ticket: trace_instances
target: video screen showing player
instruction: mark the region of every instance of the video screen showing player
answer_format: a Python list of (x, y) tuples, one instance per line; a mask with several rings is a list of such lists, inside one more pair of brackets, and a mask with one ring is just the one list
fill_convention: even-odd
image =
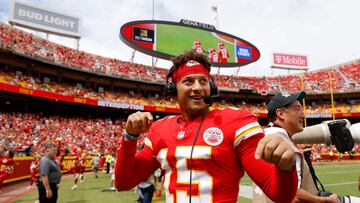
[(200, 41), (199, 40), (195, 40), (194, 42), (193, 49), (195, 52), (200, 53), (204, 53), (204, 49), (203, 49)]
[(228, 58), (230, 58), (230, 55), (228, 49), (225, 47), (224, 42), (220, 42), (218, 43), (219, 53), (218, 51), (219, 57), (219, 62), (222, 63), (228, 63)]
[(215, 63), (219, 62), (219, 54), (217, 53), (215, 48), (210, 48), (209, 51), (208, 57), (211, 63)]

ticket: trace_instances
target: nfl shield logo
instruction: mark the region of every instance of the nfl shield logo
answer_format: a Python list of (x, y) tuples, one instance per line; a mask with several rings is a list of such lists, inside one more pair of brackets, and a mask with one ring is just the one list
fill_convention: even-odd
[(184, 131), (180, 131), (177, 136), (178, 141), (179, 140), (182, 140), (184, 138), (185, 134), (185, 132)]

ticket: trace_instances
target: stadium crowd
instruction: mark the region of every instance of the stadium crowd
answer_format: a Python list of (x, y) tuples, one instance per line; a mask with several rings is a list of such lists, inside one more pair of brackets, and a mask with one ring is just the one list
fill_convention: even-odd
[[(63, 82), (59, 83), (50, 78), (42, 79), (34, 76), (26, 75), (19, 71), (13, 72), (0, 69), (0, 83), (4, 83), (29, 88), (35, 90), (40, 90), (63, 95), (80, 97), (97, 100), (104, 100), (114, 102), (124, 103), (148, 106), (179, 108), (175, 98), (170, 96), (163, 97), (158, 94), (149, 95), (146, 97), (139, 93), (132, 91), (127, 92), (121, 91), (113, 91), (102, 88), (101, 90), (77, 84), (76, 85)], [(225, 100), (221, 100), (220, 102), (214, 102), (213, 108), (225, 108), (223, 107), (247, 108), (254, 113), (267, 113), (265, 102), (258, 104), (252, 103), (246, 103), (245, 101), (235, 102), (229, 102)], [(317, 104), (307, 105), (306, 110), (306, 114), (331, 114), (331, 104), (327, 103), (323, 104)], [(360, 104), (354, 103), (356, 104), (337, 103), (335, 106), (335, 113), (343, 113), (360, 112), (359, 108)]]
[[(0, 112), (0, 137), (1, 143), (6, 148), (14, 150), (18, 156), (28, 155), (37, 156), (44, 154), (46, 151), (46, 144), (52, 142), (56, 141), (61, 155), (72, 156), (77, 155), (79, 151), (83, 152), (84, 150), (90, 155), (98, 153), (106, 153), (111, 154), (117, 150), (120, 145), (120, 141), (123, 134), (123, 128), (125, 124), (123, 119), (113, 121), (109, 119), (88, 119), (77, 117), (65, 117), (56, 115), (46, 116), (40, 113), (36, 114), (13, 112), (14, 113)], [(139, 145), (143, 142), (141, 138)]]
[[(14, 150), (17, 156), (40, 156), (46, 152), (46, 144), (55, 141), (59, 148), (60, 155), (71, 156), (78, 155), (78, 151), (85, 152), (89, 155), (100, 153), (103, 154), (112, 154), (117, 151), (121, 144), (121, 140), (125, 123), (125, 119), (119, 119), (115, 120), (98, 118), (67, 117), (58, 115), (47, 116), (42, 113), (0, 112), (0, 136), (1, 144), (6, 148)], [(332, 152), (337, 153), (335, 146), (315, 145), (308, 146), (303, 144), (297, 146), (302, 149), (311, 147), (314, 152), (314, 161), (317, 154)], [(143, 144), (146, 133), (144, 133), (138, 141), (138, 147)], [(352, 153), (360, 153), (360, 145), (355, 145)]]
[[(75, 69), (114, 76), (122, 78), (126, 78), (144, 81), (148, 81), (165, 83), (166, 80), (167, 70), (162, 68), (152, 67), (118, 60), (104, 57), (73, 49), (44, 39), (18, 29), (12, 27), (4, 23), (0, 23), (0, 46), (19, 54), (23, 54), (29, 57), (35, 58), (37, 60), (43, 60)], [(305, 91), (310, 92), (329, 92), (329, 74), (331, 72), (333, 89), (336, 91), (342, 91), (344, 92), (358, 89), (360, 82), (358, 68), (360, 64), (358, 60), (348, 64), (309, 72), (307, 72), (303, 75), (305, 82)], [(301, 87), (301, 74), (283, 76), (259, 77), (247, 77), (230, 75), (216, 75), (212, 75), (220, 88), (235, 89), (246, 89), (271, 92), (277, 92), (281, 90), (286, 90), (290, 92), (300, 91)]]
[[(81, 152), (90, 155), (107, 154), (112, 155), (120, 148), (125, 124), (125, 118), (115, 120), (99, 118), (69, 117), (58, 115), (46, 115), (42, 113), (0, 112), (0, 147), (4, 147), (15, 151), (16, 156), (32, 156), (39, 157), (45, 153), (47, 144), (55, 141), (59, 151), (59, 156), (77, 156)], [(160, 68), (131, 63), (92, 54), (66, 47), (41, 38), (4, 24), (0, 22), (0, 48), (9, 50), (17, 54), (21, 54), (38, 60), (42, 60), (73, 69), (80, 69), (84, 71), (137, 80), (166, 83), (167, 70)], [(131, 90), (112, 90), (84, 85), (79, 83), (58, 82), (55, 78), (27, 75), (20, 71), (14, 72), (0, 68), (0, 83), (8, 84), (63, 95), (115, 102), (149, 106), (179, 108), (175, 98), (170, 96), (165, 97), (151, 92), (146, 96)], [(306, 72), (302, 75), (305, 81), (304, 91), (316, 93), (328, 91), (330, 82), (329, 74), (332, 78), (332, 86), (334, 90), (344, 92), (358, 89), (360, 82), (358, 69), (360, 65), (359, 61), (352, 63), (315, 71)], [(250, 77), (214, 74), (213, 76), (218, 86), (224, 89), (240, 89), (255, 90), (259, 92), (271, 93), (283, 90), (291, 92), (299, 91), (302, 87), (300, 74), (294, 75), (270, 77)], [(267, 113), (266, 103), (248, 103), (244, 101), (229, 101), (221, 99), (214, 103), (212, 108), (222, 108), (226, 107), (247, 108), (253, 113)], [(334, 146), (315, 145), (296, 145), (301, 149), (311, 148), (313, 161), (321, 161), (321, 154), (327, 153), (340, 155)], [(330, 114), (332, 106), (328, 103), (312, 103), (306, 106), (306, 114)], [(334, 112), (343, 113), (360, 112), (360, 104), (354, 103), (336, 103)], [(138, 140), (138, 147), (142, 146), (147, 133), (143, 133)], [(360, 154), (360, 146), (356, 144), (351, 154)]]
[[(118, 146), (121, 135), (124, 120), (111, 121), (99, 119), (65, 118), (58, 116), (52, 116), (48, 117), (41, 114), (0, 113), (0, 136), (10, 147), (22, 152), (30, 147), (31, 151), (39, 153), (43, 150), (45, 140), (57, 140), (62, 152), (70, 155), (75, 153), (77, 147), (101, 151), (113, 150)], [(67, 47), (50, 41), (0, 22), (0, 47), (38, 60), (43, 60), (70, 68), (91, 72), (104, 74), (122, 78), (165, 83), (167, 73), (166, 69), (142, 65), (99, 56)], [(48, 81), (18, 72), (17, 73), (0, 70), (0, 83), (4, 83), (65, 95), (101, 100), (153, 106), (179, 108), (174, 97), (163, 97), (156, 94), (145, 97), (139, 93), (132, 91), (128, 92), (104, 90), (100, 90), (76, 84), (60, 83), (48, 78)], [(333, 90), (346, 91), (356, 89), (360, 82), (358, 69), (360, 65), (359, 60), (343, 65), (304, 73), (305, 91), (310, 92), (320, 92), (329, 90), (329, 73), (331, 73)], [(299, 74), (295, 75), (268, 77), (250, 77), (214, 74), (213, 76), (218, 86), (225, 89), (246, 89), (262, 91), (269, 93), (284, 90), (294, 92), (301, 89), (301, 79)], [(254, 113), (267, 113), (265, 103), (257, 104), (249, 104), (244, 101), (239, 101), (235, 103), (222, 100), (213, 104), (213, 108), (221, 108), (227, 106), (240, 108), (244, 107), (248, 108)], [(360, 104), (352, 104), (338, 103), (335, 108), (338, 113), (360, 112)], [(330, 104), (313, 104), (307, 106), (306, 113), (331, 113)], [(330, 151), (328, 147), (315, 146), (316, 151)], [(85, 125), (76, 125), (81, 122)]]

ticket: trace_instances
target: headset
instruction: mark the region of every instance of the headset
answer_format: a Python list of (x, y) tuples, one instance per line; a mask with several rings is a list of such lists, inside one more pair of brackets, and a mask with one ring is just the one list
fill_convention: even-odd
[[(175, 70), (176, 69), (175, 66), (172, 66), (172, 67), (169, 71), (167, 75), (167, 79), (165, 87), (166, 93), (169, 95), (177, 95), (176, 83), (175, 85), (174, 83), (169, 81), (169, 79), (172, 77), (173, 73)], [(210, 83), (209, 81), (210, 89), (210, 95), (211, 97), (215, 97), (219, 95), (219, 91), (217, 85), (216, 87), (215, 81), (211, 75), (210, 78)]]

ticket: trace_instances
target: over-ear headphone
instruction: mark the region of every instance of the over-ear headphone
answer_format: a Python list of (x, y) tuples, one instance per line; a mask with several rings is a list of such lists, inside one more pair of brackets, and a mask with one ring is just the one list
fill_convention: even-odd
[[(166, 93), (169, 95), (177, 95), (177, 91), (176, 86), (174, 83), (169, 81), (169, 80), (172, 76), (175, 69), (175, 66), (173, 66), (169, 71), (167, 75), (167, 79), (165, 87)], [(209, 81), (210, 89), (210, 96), (215, 96), (219, 95), (218, 87), (216, 86), (215, 81), (213, 78), (213, 77), (210, 76), (210, 83)]]

